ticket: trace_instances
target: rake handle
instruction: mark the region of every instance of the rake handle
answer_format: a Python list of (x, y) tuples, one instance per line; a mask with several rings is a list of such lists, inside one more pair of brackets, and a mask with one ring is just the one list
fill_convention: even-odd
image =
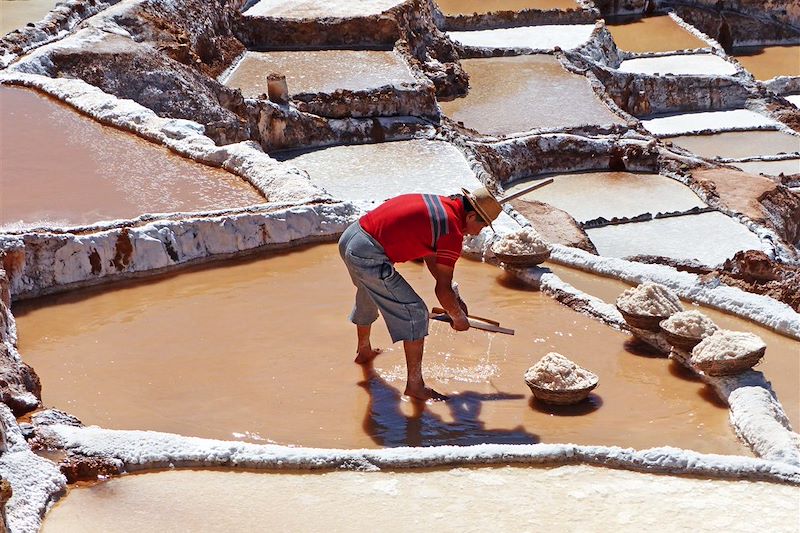
[[(500, 322), (494, 320), (473, 315), (467, 315), (467, 317), (479, 320), (496, 326), (500, 326)], [(433, 307), (431, 311), (437, 314), (447, 314), (446, 310), (442, 308), (437, 307)]]

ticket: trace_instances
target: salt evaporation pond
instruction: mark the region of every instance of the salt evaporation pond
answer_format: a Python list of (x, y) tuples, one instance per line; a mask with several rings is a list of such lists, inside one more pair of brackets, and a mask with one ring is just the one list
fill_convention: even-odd
[(758, 238), (743, 225), (721, 213), (711, 212), (697, 215), (689, 215), (641, 222), (607, 226), (593, 229), (587, 229), (587, 233), (601, 255), (613, 257), (626, 257), (640, 255), (650, 255), (663, 256), (681, 260), (695, 259), (706, 265), (714, 266), (733, 256), (737, 251), (754, 249), (761, 250), (762, 246)]
[(534, 50), (549, 50), (559, 47), (563, 50), (570, 50), (582, 45), (589, 39), (595, 26), (591, 24), (583, 25), (545, 25), (470, 31), (459, 31), (447, 32), (448, 37), (464, 46), (481, 47), (499, 49), (528, 48)]
[(708, 47), (710, 45), (697, 37), (681, 26), (668, 15), (662, 15), (631, 20), (606, 22), (607, 27), (619, 49), (632, 52), (664, 52)]
[(736, 74), (736, 69), (733, 64), (718, 56), (711, 54), (690, 54), (686, 55), (672, 55), (656, 57), (635, 58), (622, 61), (618, 69), (623, 72), (652, 75), (659, 74), (718, 76), (730, 76)]
[(328, 93), (338, 90), (348, 90), (353, 91), (370, 90), (393, 84), (413, 84), (417, 82), (403, 58), (391, 51), (343, 50), (325, 50), (321, 51), (298, 51), (246, 52), (243, 59), (225, 82), (228, 86), (241, 89), (243, 94), (248, 97), (256, 97), (267, 92), (267, 77), (272, 73), (285, 74), (290, 94), (323, 92)]
[(314, 18), (327, 18), (332, 17), (345, 18), (377, 15), (397, 5), (402, 4), (404, 0), (265, 0), (260, 0), (243, 13), (247, 16), (260, 16), (293, 19)]
[(795, 153), (800, 152), (800, 136), (792, 135), (779, 131), (763, 130), (759, 131), (732, 131), (706, 135), (686, 135), (663, 138), (679, 146), (706, 158), (745, 158), (762, 155), (775, 155), (783, 153)]
[[(752, 333), (762, 338), (767, 345), (766, 355), (754, 369), (763, 373), (775, 392), (795, 431), (800, 427), (800, 357), (798, 357), (798, 341), (782, 335), (748, 320), (705, 306), (701, 306), (684, 300), (684, 309), (695, 309), (707, 315), (721, 328)], [(545, 265), (560, 278), (578, 289), (601, 299), (608, 303), (613, 304), (621, 293), (633, 285), (620, 280), (594, 274), (566, 266), (549, 262)], [(693, 376), (677, 363), (673, 363), (668, 370), (684, 379), (700, 381), (699, 377)]]
[[(391, 346), (382, 320), (373, 327), (374, 344), (387, 350), (377, 358), (375, 372), (354, 364), (355, 330), (347, 320), (355, 291), (333, 244), (254, 259), (234, 261), (218, 267), (199, 267), (176, 275), (14, 304), (23, 359), (35, 368), (43, 383), (44, 405), (65, 409), (87, 423), (111, 429), (148, 429), (203, 437), (338, 448), (453, 444), (550, 442), (625, 446), (639, 449), (668, 445), (712, 453), (749, 454), (729, 428), (727, 408), (704, 397), (704, 385), (670, 376), (664, 360), (635, 356), (625, 350), (628, 337), (539, 293), (499, 284), (497, 267), (462, 259), (455, 274), (472, 313), (495, 318), (518, 332), (515, 336), (492, 336), (476, 330), (456, 334), (445, 323), (432, 323), (424, 364), (426, 383), (452, 398), (420, 409), (400, 397), (405, 384), (405, 365), (401, 344)], [(525, 371), (549, 351), (559, 351), (600, 376), (600, 385), (588, 402), (568, 408), (548, 408), (534, 402), (522, 376)], [(434, 282), (423, 265), (400, 264), (400, 271), (431, 305)]]
[(560, 9), (558, 10), (575, 9), (580, 8), (575, 0), (436, 0), (436, 3), (444, 15), (470, 15), (474, 13), (483, 13), (503, 11), (543, 10)]
[(782, 174), (789, 175), (796, 174), (800, 174), (800, 159), (785, 159), (787, 160), (766, 161), (737, 162), (735, 166), (746, 172), (754, 174), (762, 174), (770, 176), (776, 176)]
[(525, 56), (462, 60), (461, 64), (470, 76), (469, 94), (463, 98), (440, 102), (441, 109), (448, 117), (484, 134), (503, 135), (540, 128), (561, 128), (581, 125), (623, 123), (621, 119), (599, 100), (585, 77), (566, 71), (555, 57), (547, 55), (527, 55)]
[(734, 49), (732, 54), (741, 65), (759, 80), (768, 80), (778, 76), (800, 76), (800, 45), (790, 45), (786, 46), (746, 47)]
[(28, 89), (4, 87), (0, 88), (0, 144), (3, 148), (0, 158), (2, 199), (0, 213), (0, 228), (17, 229), (41, 225), (82, 225), (102, 220), (127, 219), (146, 213), (211, 210), (264, 203), (265, 198), (240, 177), (175, 155), (164, 148), (81, 115), (61, 103)]
[(350, 200), (382, 201), (398, 195), (414, 192), (447, 195), (460, 193), (461, 187), (473, 189), (481, 186), (463, 155), (455, 146), (443, 141), (412, 140), (361, 145), (339, 146), (311, 150), (280, 152), (272, 154), (275, 158), (289, 163), (308, 172), (312, 182), (322, 187), (335, 197)]
[(276, 473), (228, 472), (217, 470), (182, 470), (132, 475), (70, 490), (67, 496), (46, 515), (42, 532), (84, 532), (90, 516), (93, 528), (107, 533), (137, 531), (184, 532), (262, 530), (265, 524), (278, 531), (351, 531), (360, 529), (404, 533), (408, 531), (531, 531), (538, 530), (585, 531), (601, 524), (603, 529), (621, 532), (658, 531), (669, 531), (748, 532), (755, 529), (777, 533), (795, 532), (800, 513), (797, 503), (797, 487), (765, 482), (712, 480), (641, 473), (580, 465), (553, 468), (511, 467), (456, 468), (447, 470), (359, 472), (349, 471)]
[(654, 135), (674, 135), (692, 133), (708, 130), (730, 130), (737, 129), (742, 130), (769, 127), (774, 128), (780, 124), (773, 119), (746, 109), (736, 109), (734, 110), (688, 113), (657, 117), (641, 121), (643, 126)]
[[(609, 219), (613, 217), (633, 217), (647, 212), (651, 213), (688, 210), (694, 207), (705, 207), (704, 203), (686, 186), (668, 177), (652, 174), (638, 174), (626, 172), (588, 172), (582, 173), (562, 174), (551, 176), (555, 181), (551, 184), (530, 194), (531, 198), (544, 202), (567, 212), (578, 221), (586, 221), (601, 217)], [(526, 180), (515, 184), (506, 191), (509, 195), (530, 185), (534, 182)]]
[(4, 35), (14, 30), (25, 27), (27, 23), (31, 22), (35, 23), (44, 18), (47, 13), (55, 7), (57, 0), (0, 0), (0, 29), (0, 35)]
[(784, 97), (786, 98), (786, 99), (796, 107), (800, 108), (800, 95), (789, 95)]

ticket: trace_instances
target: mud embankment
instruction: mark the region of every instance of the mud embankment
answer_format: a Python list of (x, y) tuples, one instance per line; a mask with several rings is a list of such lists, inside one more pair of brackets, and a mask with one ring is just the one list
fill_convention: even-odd
[(11, 295), (10, 284), (5, 268), (13, 268), (20, 256), (4, 256), (0, 255), (1, 262), (0, 267), (0, 402), (5, 403), (16, 416), (20, 416), (36, 408), (41, 398), (41, 385), (38, 377), (33, 369), (23, 362), (17, 350), (16, 325), (10, 310)]

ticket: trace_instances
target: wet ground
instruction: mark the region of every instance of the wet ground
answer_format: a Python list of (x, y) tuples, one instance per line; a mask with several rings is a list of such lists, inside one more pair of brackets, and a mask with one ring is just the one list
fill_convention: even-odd
[(621, 119), (612, 113), (596, 96), (586, 78), (566, 71), (555, 57), (546, 55), (530, 55), (526, 56), (461, 60), (462, 65), (470, 76), (470, 92), (466, 97), (439, 103), (443, 111), (448, 117), (482, 133), (493, 135), (501, 135), (527, 131), (538, 128), (564, 127), (591, 124), (603, 124), (622, 123)]
[(687, 135), (663, 138), (677, 145), (687, 149), (703, 157), (710, 158), (718, 157), (725, 158), (746, 158), (761, 155), (771, 155), (800, 152), (800, 136), (792, 135), (778, 131), (733, 131), (707, 135)]
[(158, 145), (99, 123), (50, 98), (28, 89), (2, 86), (0, 90), (0, 144), (3, 148), (0, 157), (2, 198), (0, 202), (0, 228), (16, 229), (42, 225), (80, 225), (105, 220), (133, 218), (145, 213), (192, 212), (244, 206), (263, 203), (265, 198), (240, 177), (181, 157)]
[(687, 477), (671, 477), (586, 466), (565, 466), (551, 469), (523, 467), (465, 468), (419, 472), (238, 473), (218, 471), (173, 471), (126, 476), (85, 488), (74, 488), (48, 515), (43, 532), (85, 532), (87, 515), (92, 517), (92, 525), (107, 533), (127, 531), (254, 531), (267, 523), (278, 531), (348, 531), (366, 529), (403, 533), (410, 530), (457, 531), (529, 531), (538, 530), (584, 531), (596, 528), (624, 532), (655, 531), (748, 532), (756, 528), (774, 533), (795, 532), (800, 515), (796, 487), (760, 482), (704, 480)]
[(691, 49), (709, 47), (707, 43), (692, 34), (667, 15), (662, 15), (630, 21), (607, 22), (607, 27), (619, 49), (631, 52), (664, 52), (687, 49)]
[[(405, 384), (405, 365), (400, 345), (390, 345), (383, 322), (376, 323), (373, 343), (388, 350), (376, 359), (374, 371), (354, 364), (355, 330), (346, 320), (355, 292), (333, 244), (278, 255), (194, 270), (173, 276), (15, 304), (21, 352), (42, 378), (44, 404), (72, 412), (86, 423), (120, 429), (148, 429), (215, 438), (339, 448), (450, 444), (563, 442), (616, 445), (638, 448), (668, 445), (714, 453), (748, 454), (729, 428), (727, 407), (716, 401), (706, 387), (684, 372), (673, 373), (668, 361), (629, 347), (629, 337), (555, 302), (550, 297), (518, 287), (493, 266), (461, 260), (455, 274), (473, 314), (492, 317), (518, 332), (514, 337), (472, 331), (456, 334), (444, 323), (433, 323), (424, 365), (428, 384), (451, 396), (450, 401), (425, 407), (407, 402), (401, 394)], [(601, 384), (587, 402), (573, 407), (552, 408), (533, 401), (522, 374), (549, 351), (558, 351), (599, 375)], [(433, 281), (422, 265), (405, 264), (399, 270), (431, 305)]]

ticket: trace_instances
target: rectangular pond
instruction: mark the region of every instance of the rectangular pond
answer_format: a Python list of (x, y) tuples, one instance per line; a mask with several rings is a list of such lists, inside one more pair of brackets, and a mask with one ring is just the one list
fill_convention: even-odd
[(779, 131), (761, 130), (763, 131), (732, 131), (706, 135), (686, 135), (663, 138), (681, 147), (707, 158), (745, 158), (763, 155), (775, 155), (785, 153), (800, 153), (800, 136), (790, 134)]
[(731, 76), (737, 73), (733, 64), (716, 55), (710, 54), (678, 54), (665, 56), (637, 58), (624, 60), (619, 67), (620, 71), (647, 75), (666, 74), (680, 75)]
[(664, 52), (709, 47), (709, 44), (697, 37), (681, 26), (668, 15), (646, 17), (631, 21), (618, 21), (606, 22), (607, 27), (619, 49), (631, 52)]
[(498, 49), (528, 48), (534, 50), (551, 50), (558, 47), (564, 50), (571, 50), (585, 43), (589, 39), (595, 25), (585, 24), (583, 25), (548, 25), (469, 31), (459, 31), (447, 32), (448, 37), (465, 46)]
[(0, 85), (0, 143), (3, 148), (0, 155), (2, 202), (0, 213), (0, 228), (17, 229), (41, 225), (83, 225), (103, 220), (130, 219), (145, 213), (190, 212), (248, 206), (265, 202), (264, 197), (241, 177), (179, 156), (162, 147), (131, 134), (101, 124), (48, 97), (28, 89)]
[(778, 76), (800, 76), (800, 45), (754, 47), (744, 47), (735, 49), (732, 54), (741, 65), (759, 80), (768, 80)]
[(675, 135), (705, 131), (703, 130), (750, 129), (765, 127), (776, 127), (780, 124), (773, 119), (755, 112), (745, 109), (679, 114), (659, 117), (642, 120), (642, 124), (647, 130), (655, 135)]
[(735, 163), (735, 166), (746, 172), (756, 174), (763, 174), (769, 176), (776, 176), (782, 174), (789, 175), (800, 174), (800, 159), (784, 159), (786, 160), (768, 161), (762, 161), (740, 162)]
[(0, 29), (0, 36), (4, 35), (14, 30), (22, 28), (28, 23), (34, 23), (39, 21), (45, 17), (49, 11), (53, 9), (59, 1), (55, 0), (0, 0)]
[(541, 128), (562, 128), (584, 125), (603, 125), (623, 122), (595, 94), (588, 80), (583, 76), (566, 71), (553, 55), (528, 55), (524, 56), (461, 60), (462, 65), (470, 76), (469, 94), (465, 97), (447, 101), (440, 101), (441, 108), (448, 117), (482, 133), (492, 135), (506, 135)]
[(261, 16), (292, 19), (335, 17), (342, 18), (359, 17), (379, 14), (397, 5), (402, 4), (403, 0), (274, 0), (260, 0), (244, 12), (244, 16)]
[(492, 12), (505, 11), (542, 10), (550, 10), (554, 9), (563, 10), (580, 8), (575, 0), (436, 0), (436, 3), (444, 15), (470, 15), (476, 13), (480, 14)]

